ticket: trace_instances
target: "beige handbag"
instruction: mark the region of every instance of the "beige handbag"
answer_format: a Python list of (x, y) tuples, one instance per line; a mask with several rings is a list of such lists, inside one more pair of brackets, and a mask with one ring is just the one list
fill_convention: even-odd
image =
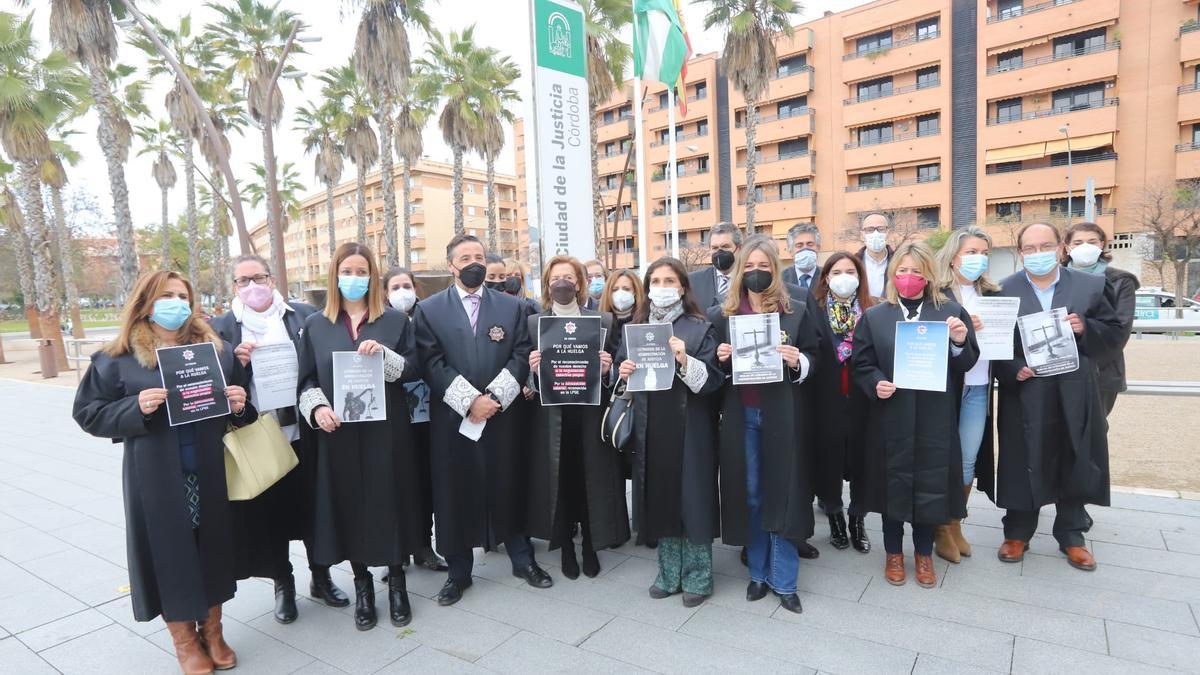
[(273, 415), (261, 413), (255, 423), (229, 431), (223, 438), (225, 450), (224, 458), (229, 501), (237, 501), (254, 499), (280, 480), (299, 463), (296, 455)]

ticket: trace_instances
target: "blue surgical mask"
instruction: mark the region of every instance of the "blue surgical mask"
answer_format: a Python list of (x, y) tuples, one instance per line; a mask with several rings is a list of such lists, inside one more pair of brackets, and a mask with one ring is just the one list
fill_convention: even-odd
[(592, 297), (598, 297), (603, 291), (605, 284), (605, 280), (601, 277), (595, 277), (589, 282), (588, 291)]
[(969, 281), (973, 282), (977, 280), (988, 270), (989, 262), (988, 256), (983, 254), (966, 254), (961, 256), (958, 272)]
[(164, 328), (171, 331), (178, 330), (188, 319), (191, 315), (191, 309), (188, 301), (176, 298), (163, 298), (155, 301), (153, 310), (150, 316), (150, 320)]
[(1036, 253), (1023, 255), (1023, 264), (1026, 270), (1035, 275), (1039, 276), (1048, 275), (1058, 264), (1057, 251), (1045, 251)]
[(807, 273), (811, 271), (815, 268), (818, 256), (815, 250), (809, 249), (803, 249), (796, 253), (794, 259), (794, 265), (796, 269), (803, 273)]
[(358, 301), (368, 293), (370, 277), (348, 276), (339, 275), (338, 280), (338, 288), (344, 298), (351, 301)]

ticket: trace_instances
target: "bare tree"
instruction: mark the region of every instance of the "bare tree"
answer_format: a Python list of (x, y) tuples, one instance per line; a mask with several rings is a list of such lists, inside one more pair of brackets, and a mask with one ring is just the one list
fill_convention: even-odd
[(857, 213), (847, 213), (844, 224), (837, 232), (837, 239), (848, 244), (856, 244), (861, 246), (861, 222), (867, 216), (873, 214), (882, 214), (887, 218), (890, 225), (888, 244), (895, 248), (908, 242), (923, 239), (931, 233), (937, 231), (937, 228), (922, 225), (919, 221), (916, 210), (910, 207), (876, 203), (875, 208)]
[(710, 264), (711, 254), (710, 247), (702, 243), (689, 243), (679, 247), (679, 260), (683, 263), (686, 270), (690, 273)]
[(1175, 306), (1178, 312), (1178, 318), (1182, 318), (1183, 299), (1186, 294), (1187, 269), (1189, 261), (1200, 252), (1200, 181), (1178, 181), (1161, 180), (1147, 183), (1139, 192), (1133, 207), (1133, 223), (1137, 225), (1146, 238), (1142, 256), (1158, 271), (1160, 280), (1166, 280), (1165, 270), (1169, 264), (1174, 273)]

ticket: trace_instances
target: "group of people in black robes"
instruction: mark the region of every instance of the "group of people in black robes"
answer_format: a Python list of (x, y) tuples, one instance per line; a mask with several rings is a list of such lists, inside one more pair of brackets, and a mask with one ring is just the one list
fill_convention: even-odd
[[(390, 623), (401, 627), (413, 620), (405, 570), (411, 563), (448, 574), (436, 602), (452, 606), (471, 586), (475, 549), (505, 549), (515, 577), (538, 589), (554, 583), (534, 557), (534, 537), (561, 551), (563, 577), (598, 576), (601, 550), (635, 542), (656, 548), (658, 570), (648, 594), (659, 600), (681, 593), (684, 606), (699, 606), (713, 591), (713, 541), (742, 546), (752, 603), (774, 592), (785, 611), (802, 612), (797, 590), (801, 559), (815, 557), (813, 499), (829, 513), (831, 545), (869, 552), (864, 515), (881, 514), (888, 582), (906, 582), (902, 536), (911, 528), (917, 583), (934, 586), (933, 539), (961, 557), (971, 555), (959, 527), (973, 482), (1007, 512), (999, 559), (1019, 562), (1033, 534), (1041, 505), (1056, 504), (1055, 536), (1072, 567), (1096, 568), (1083, 536), (1092, 523), (1084, 505), (1108, 502), (1107, 441), (1099, 373), (1116, 365), (1132, 324), (1119, 315), (1137, 282), (1089, 258), (1098, 226), (1081, 224), (1064, 235), (1050, 225), (1027, 225), (1016, 242), (1024, 269), (996, 285), (985, 278), (990, 239), (977, 228), (959, 234), (937, 255), (921, 241), (888, 248), (884, 293), (871, 297), (862, 256), (834, 252), (819, 269), (786, 269), (773, 240), (720, 223), (709, 236), (713, 266), (690, 274), (676, 258), (660, 258), (639, 275), (620, 269), (598, 282), (590, 264), (562, 255), (545, 263), (539, 303), (525, 297), (522, 271), (488, 255), (478, 238), (457, 234), (446, 247), (451, 286), (421, 299), (413, 273), (397, 268), (382, 274), (371, 249), (353, 242), (338, 247), (329, 270), (324, 309), (287, 301), (275, 288), (268, 264), (254, 255), (237, 258), (232, 271), (237, 293), (230, 311), (204, 323), (189, 281), (167, 270), (143, 276), (124, 310), (121, 333), (94, 358), (77, 394), (73, 416), (88, 433), (125, 442), (125, 496), (134, 618), (166, 620), (184, 673), (232, 667), (237, 658), (221, 636), (220, 609), (242, 579), (254, 576), (275, 580), (275, 620), (288, 624), (299, 616), (289, 541), (304, 541), (311, 597), (336, 608), (351, 602), (330, 576), (330, 566), (349, 561), (353, 574), (355, 627), (364, 631), (377, 625), (373, 567), (385, 567)], [(540, 406), (537, 316), (599, 316), (608, 336), (599, 357), (605, 391), (630, 402), (632, 434), (620, 450), (600, 441), (604, 406)], [(1065, 306), (1081, 358), (1076, 372), (1037, 378), (1024, 362), (1018, 332), (1012, 361), (980, 362), (970, 298), (979, 295), (1018, 297), (1022, 315)], [(230, 415), (178, 427), (167, 424), (155, 347), (213, 342), (226, 378)], [(299, 465), (256, 499), (230, 503), (225, 490), (222, 434), (271, 414), (297, 455)], [(899, 390), (894, 383), (895, 325), (906, 321), (945, 322), (950, 336), (946, 382), (942, 391)], [(731, 316), (778, 314), (781, 382), (733, 385)], [(333, 354), (380, 355), (385, 383), (385, 418), (352, 422), (336, 414)], [(261, 412), (254, 405), (254, 349), (288, 340), (295, 346), (298, 367), (296, 407)], [(630, 324), (670, 324), (671, 387), (655, 391), (626, 391), (637, 367), (621, 330)], [(849, 480), (851, 537), (840, 515), (844, 480)], [(980, 381), (987, 382), (982, 408), (966, 404)], [(1123, 383), (1123, 364), (1105, 380), (1112, 389)], [(627, 506), (626, 479), (632, 479), (632, 515)], [(998, 438), (992, 439), (992, 409), (998, 413)], [(992, 407), (992, 378), (1000, 384)], [(993, 446), (1000, 460), (993, 479)]]

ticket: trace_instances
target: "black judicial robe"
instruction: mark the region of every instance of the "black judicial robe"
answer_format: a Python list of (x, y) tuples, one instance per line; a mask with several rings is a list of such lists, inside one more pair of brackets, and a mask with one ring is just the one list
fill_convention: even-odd
[[(299, 418), (295, 407), (274, 411), (281, 427), (298, 423), (299, 439), (291, 443), (299, 464), (278, 482), (255, 499), (230, 502), (234, 530), (237, 579), (254, 577), (280, 578), (290, 574), (291, 568), (288, 564), (288, 541), (311, 538), (313, 487), (315, 480), (315, 466), (314, 459), (316, 432)], [(298, 302), (288, 302), (291, 310), (284, 313), (283, 320), (287, 332), (299, 353), (299, 343), (307, 317), (317, 311), (313, 306)], [(242, 326), (231, 310), (211, 319), (210, 323), (224, 342), (235, 348), (243, 341)], [(248, 381), (253, 381), (253, 360), (245, 367)]]
[(523, 534), (526, 526), (527, 472), (530, 434), (514, 414), (522, 405), (519, 391), (508, 408), (489, 419), (478, 443), (458, 433), (463, 417), (444, 401), (445, 394), (460, 375), (481, 394), (503, 369), (520, 385), (526, 382), (531, 345), (526, 324), (526, 304), (520, 299), (486, 288), (480, 288), (481, 301), (475, 334), (455, 286), (448, 288), (422, 301), (415, 311), (417, 346), (430, 392), (432, 471), (437, 548), (444, 554), (478, 547), (491, 548), (515, 535)]
[[(839, 342), (830, 329), (827, 308), (821, 307), (818, 311), (818, 327), (821, 333), (819, 364), (809, 382), (811, 407), (815, 415), (815, 423), (805, 432), (815, 436), (817, 445), (811, 454), (813, 470), (813, 493), (824, 502), (835, 502), (841, 498), (843, 479), (851, 482), (851, 502), (861, 507), (866, 422), (869, 406), (868, 398), (854, 382), (852, 356), (843, 363), (837, 359), (836, 347)], [(842, 384), (844, 375), (848, 381), (847, 395), (842, 395)]]
[[(1014, 360), (993, 363), (993, 373), (999, 382), (998, 427), (999, 460), (997, 474), (996, 506), (1027, 512), (1060, 500), (1109, 505), (1109, 470), (1106, 415), (1097, 383), (1097, 364), (1112, 360), (1114, 353), (1122, 349), (1127, 338), (1126, 329), (1105, 293), (1106, 277), (1059, 267), (1060, 278), (1053, 293), (1051, 307), (1063, 307), (1085, 319), (1085, 332), (1075, 337), (1081, 364), (1078, 371), (1017, 382), (1016, 375), (1025, 364), (1018, 326), (1014, 331)], [(1020, 298), (1021, 316), (1043, 311), (1024, 270), (1003, 280), (1001, 295)]]
[[(760, 482), (762, 529), (794, 542), (801, 542), (811, 537), (814, 529), (810, 453), (816, 450), (816, 435), (812, 433), (812, 421), (802, 383), (793, 382), (796, 373), (784, 365), (784, 381), (760, 385), (762, 412)], [(719, 447), (722, 541), (728, 545), (743, 546), (750, 543), (744, 412), (738, 387), (729, 378), (718, 395), (722, 400), (719, 435)], [(809, 379), (820, 365), (818, 331), (815, 319), (807, 310), (807, 305), (793, 300), (791, 313), (780, 312), (780, 329), (786, 336), (785, 343), (798, 348), (809, 363)], [(729, 343), (729, 320), (719, 307), (711, 307), (706, 314), (715, 328), (717, 343)], [(722, 379), (731, 372), (731, 361), (723, 365)]]
[(403, 383), (419, 379), (419, 367), (413, 341), (412, 325), (404, 313), (388, 307), (374, 322), (362, 324), (357, 340), (352, 340), (342, 317), (333, 323), (321, 312), (309, 315), (300, 341), (298, 390), (302, 398), (309, 389), (319, 388), (330, 403), (334, 402), (332, 352), (355, 351), (364, 340), (374, 340), (403, 357), (405, 362), (401, 378), (385, 385), (386, 420), (344, 423), (330, 434), (315, 427), (311, 416), (302, 422), (317, 430), (314, 495), (313, 550), (308, 551), (311, 562), (327, 566), (348, 560), (373, 565), (397, 565), (423, 545), (420, 535), (420, 496), (415, 446), (410, 435), (410, 416)]
[[(676, 374), (671, 389), (657, 392), (638, 392), (633, 394), (634, 436), (631, 442), (634, 454), (633, 479), (634, 520), (638, 525), (637, 544), (669, 537), (685, 537), (695, 544), (709, 544), (720, 535), (720, 514), (715, 436), (717, 421), (713, 413), (712, 396), (723, 384), (723, 375), (716, 360), (717, 334), (711, 323), (697, 316), (683, 315), (673, 322), (673, 334), (685, 342), (688, 355), (694, 357), (709, 373), (700, 393), (693, 393)], [(614, 361), (614, 369), (627, 358), (623, 346)]]
[(956, 302), (945, 299), (939, 309), (928, 297), (920, 309), (919, 321), (944, 322), (951, 316), (959, 317), (967, 326), (968, 338), (960, 354), (954, 357), (952, 344), (945, 393), (897, 389), (889, 399), (878, 399), (876, 392), (876, 383), (894, 378), (895, 325), (903, 321), (906, 310), (901, 306), (884, 302), (866, 310), (857, 324), (853, 340), (853, 362), (855, 382), (870, 401), (865, 445), (864, 494), (866, 510), (910, 523), (939, 525), (966, 515), (958, 425), (959, 402), (955, 397), (955, 383), (978, 361), (978, 348), (969, 314)]
[[(559, 490), (563, 483), (560, 473), (564, 452), (580, 455), (585, 489), (587, 513), (593, 545), (596, 550), (620, 546), (630, 538), (625, 486), (620, 453), (601, 441), (600, 432), (605, 400), (595, 406), (541, 406), (537, 397), (532, 400), (534, 425), (529, 460), (528, 535), (548, 541), (551, 551), (567, 543), (561, 540), (560, 529), (554, 527), (560, 518), (569, 517), (557, 510), (568, 502), (560, 499)], [(610, 315), (581, 307), (581, 316), (600, 316), (605, 330), (612, 331)], [(564, 420), (573, 416), (577, 434), (564, 438)], [(528, 317), (528, 329), (531, 336), (537, 336), (539, 314)]]
[[(230, 423), (240, 427), (255, 422), (256, 414), (249, 402), (241, 418), (233, 415), (194, 422), (200, 507), (200, 528), (194, 532), (188, 510), (176, 427), (170, 427), (165, 406), (145, 419), (137, 402), (141, 390), (162, 387), (155, 350), (159, 345), (148, 324), (142, 323), (133, 330), (132, 351), (116, 357), (97, 351), (77, 390), (73, 408), (73, 418), (86, 433), (124, 443), (122, 470), (128, 568), (134, 617), (138, 621), (151, 621), (160, 614), (165, 621), (195, 621), (205, 619), (210, 608), (232, 599), (236, 589), (233, 540), (225, 473), (223, 437)], [(227, 343), (217, 353), (228, 385), (247, 386), (247, 377)]]

